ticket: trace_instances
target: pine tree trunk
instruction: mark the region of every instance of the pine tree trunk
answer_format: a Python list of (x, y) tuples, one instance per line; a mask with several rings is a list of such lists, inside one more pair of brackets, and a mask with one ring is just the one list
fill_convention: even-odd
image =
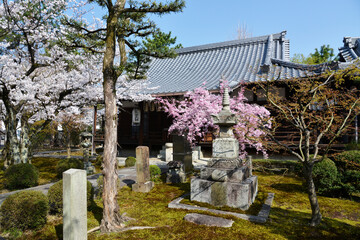
[(107, 26), (106, 47), (103, 64), (103, 76), (104, 80), (103, 84), (105, 105), (105, 132), (104, 153), (103, 166), (104, 186), (102, 198), (103, 198), (103, 217), (100, 228), (102, 232), (111, 232), (119, 230), (119, 228), (123, 227), (123, 221), (121, 217), (120, 210), (117, 200), (117, 184), (118, 176), (116, 171), (117, 167), (116, 155), (117, 149), (117, 118), (116, 93), (115, 86), (117, 78), (114, 67), (115, 47), (116, 42), (115, 35), (115, 27), (118, 19), (113, 14), (115, 13), (110, 13), (108, 17)]
[(310, 223), (311, 226), (315, 226), (319, 224), (320, 224), (322, 217), (320, 210), (316, 193), (316, 191), (312, 176), (312, 172), (314, 163), (310, 162), (303, 162), (304, 169), (304, 173), (306, 181), (307, 190), (310, 203), (312, 212), (312, 217)]

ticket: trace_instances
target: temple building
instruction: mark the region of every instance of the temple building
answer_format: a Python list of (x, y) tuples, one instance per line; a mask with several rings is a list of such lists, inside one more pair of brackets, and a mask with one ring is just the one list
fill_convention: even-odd
[[(278, 33), (257, 37), (183, 48), (176, 50), (178, 57), (166, 59), (152, 59), (147, 74), (150, 87), (155, 88), (149, 92), (155, 97), (171, 97), (180, 98), (187, 92), (204, 85), (209, 91), (218, 92), (220, 79), (224, 79), (228, 81), (232, 94), (236, 94), (238, 89), (244, 84), (251, 84), (258, 81), (271, 80), (281, 81), (296, 78), (303, 78), (321, 74), (328, 70), (344, 69), (360, 58), (360, 38), (345, 37), (343, 46), (339, 48), (339, 60), (316, 65), (307, 65), (290, 62), (290, 43), (286, 36), (286, 31)], [(119, 114), (118, 141), (119, 145), (135, 145), (160, 146), (172, 140), (167, 131), (172, 121), (154, 102), (124, 102)], [(255, 94), (248, 89), (245, 94), (249, 102), (262, 104), (266, 99), (260, 94)], [(276, 92), (286, 98), (288, 92), (285, 88), (279, 87)], [(212, 140), (210, 134), (203, 144)]]

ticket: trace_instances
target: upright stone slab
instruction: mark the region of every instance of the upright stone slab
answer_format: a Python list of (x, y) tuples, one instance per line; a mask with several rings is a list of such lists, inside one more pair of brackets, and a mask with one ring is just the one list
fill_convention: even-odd
[(137, 181), (136, 183), (132, 185), (132, 190), (136, 192), (148, 192), (154, 187), (154, 183), (150, 180), (149, 157), (149, 148), (145, 146), (140, 146), (136, 148), (136, 162), (135, 166), (136, 166), (137, 177)]
[(86, 192), (87, 188), (86, 177), (86, 171), (77, 169), (69, 169), (63, 173), (63, 239), (70, 240), (87, 240), (87, 203)]
[(178, 161), (184, 164), (184, 171), (187, 173), (192, 171), (193, 170), (192, 159), (192, 150), (189, 144), (183, 136), (174, 135), (173, 138), (173, 159), (174, 161)]
[(214, 124), (218, 125), (220, 129), (218, 138), (213, 141), (213, 149), (212, 158), (208, 163), (207, 167), (203, 168), (200, 173), (200, 177), (191, 179), (191, 201), (205, 202), (217, 206), (227, 206), (247, 210), (254, 201), (257, 194), (257, 176), (252, 176), (250, 159), (249, 164), (244, 164), (239, 157), (239, 142), (234, 138), (231, 126), (236, 125), (236, 119), (234, 114), (230, 111), (228, 90), (226, 88), (223, 98), (223, 107), (219, 114), (212, 116)]

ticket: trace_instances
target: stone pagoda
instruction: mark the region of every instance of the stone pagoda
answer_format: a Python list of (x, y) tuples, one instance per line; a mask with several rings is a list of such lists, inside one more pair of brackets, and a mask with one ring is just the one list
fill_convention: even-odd
[(219, 137), (214, 140), (212, 146), (212, 157), (207, 166), (201, 169), (200, 176), (191, 180), (191, 201), (205, 202), (215, 206), (227, 206), (247, 210), (254, 201), (257, 194), (257, 177), (252, 175), (251, 170), (251, 166), (239, 158), (239, 141), (234, 137), (232, 128), (236, 123), (236, 116), (230, 111), (229, 96), (228, 90), (226, 87), (223, 97), (222, 110), (216, 115), (211, 116), (214, 122), (220, 129)]

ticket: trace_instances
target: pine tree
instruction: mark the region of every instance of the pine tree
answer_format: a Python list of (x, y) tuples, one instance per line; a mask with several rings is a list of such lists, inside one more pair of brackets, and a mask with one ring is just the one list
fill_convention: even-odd
[[(72, 37), (73, 43), (72, 47), (80, 47), (95, 52), (103, 51), (104, 55), (103, 60), (103, 86), (105, 106), (105, 135), (103, 169), (104, 180), (103, 203), (104, 207), (103, 212), (103, 217), (100, 228), (102, 232), (107, 232), (116, 231), (123, 226), (124, 220), (120, 214), (119, 206), (116, 199), (117, 193), (117, 181), (118, 177), (116, 172), (117, 164), (116, 160), (117, 128), (117, 106), (116, 91), (115, 87), (118, 79), (125, 75), (129, 79), (143, 79), (147, 68), (147, 64), (151, 57), (155, 57), (162, 58), (175, 56), (175, 52), (171, 45), (175, 43), (176, 38), (172, 38), (170, 33), (168, 34), (162, 33), (155, 23), (148, 18), (148, 14), (162, 15), (174, 12), (180, 12), (185, 5), (184, 0), (175, 0), (165, 4), (160, 2), (153, 1), (99, 0), (89, 0), (90, 3), (95, 3), (107, 11), (104, 17), (106, 22), (104, 27), (96, 28), (89, 28), (86, 23), (74, 20), (69, 18), (65, 20), (67, 24), (77, 30)], [(117, 59), (117, 50), (120, 52)]]

